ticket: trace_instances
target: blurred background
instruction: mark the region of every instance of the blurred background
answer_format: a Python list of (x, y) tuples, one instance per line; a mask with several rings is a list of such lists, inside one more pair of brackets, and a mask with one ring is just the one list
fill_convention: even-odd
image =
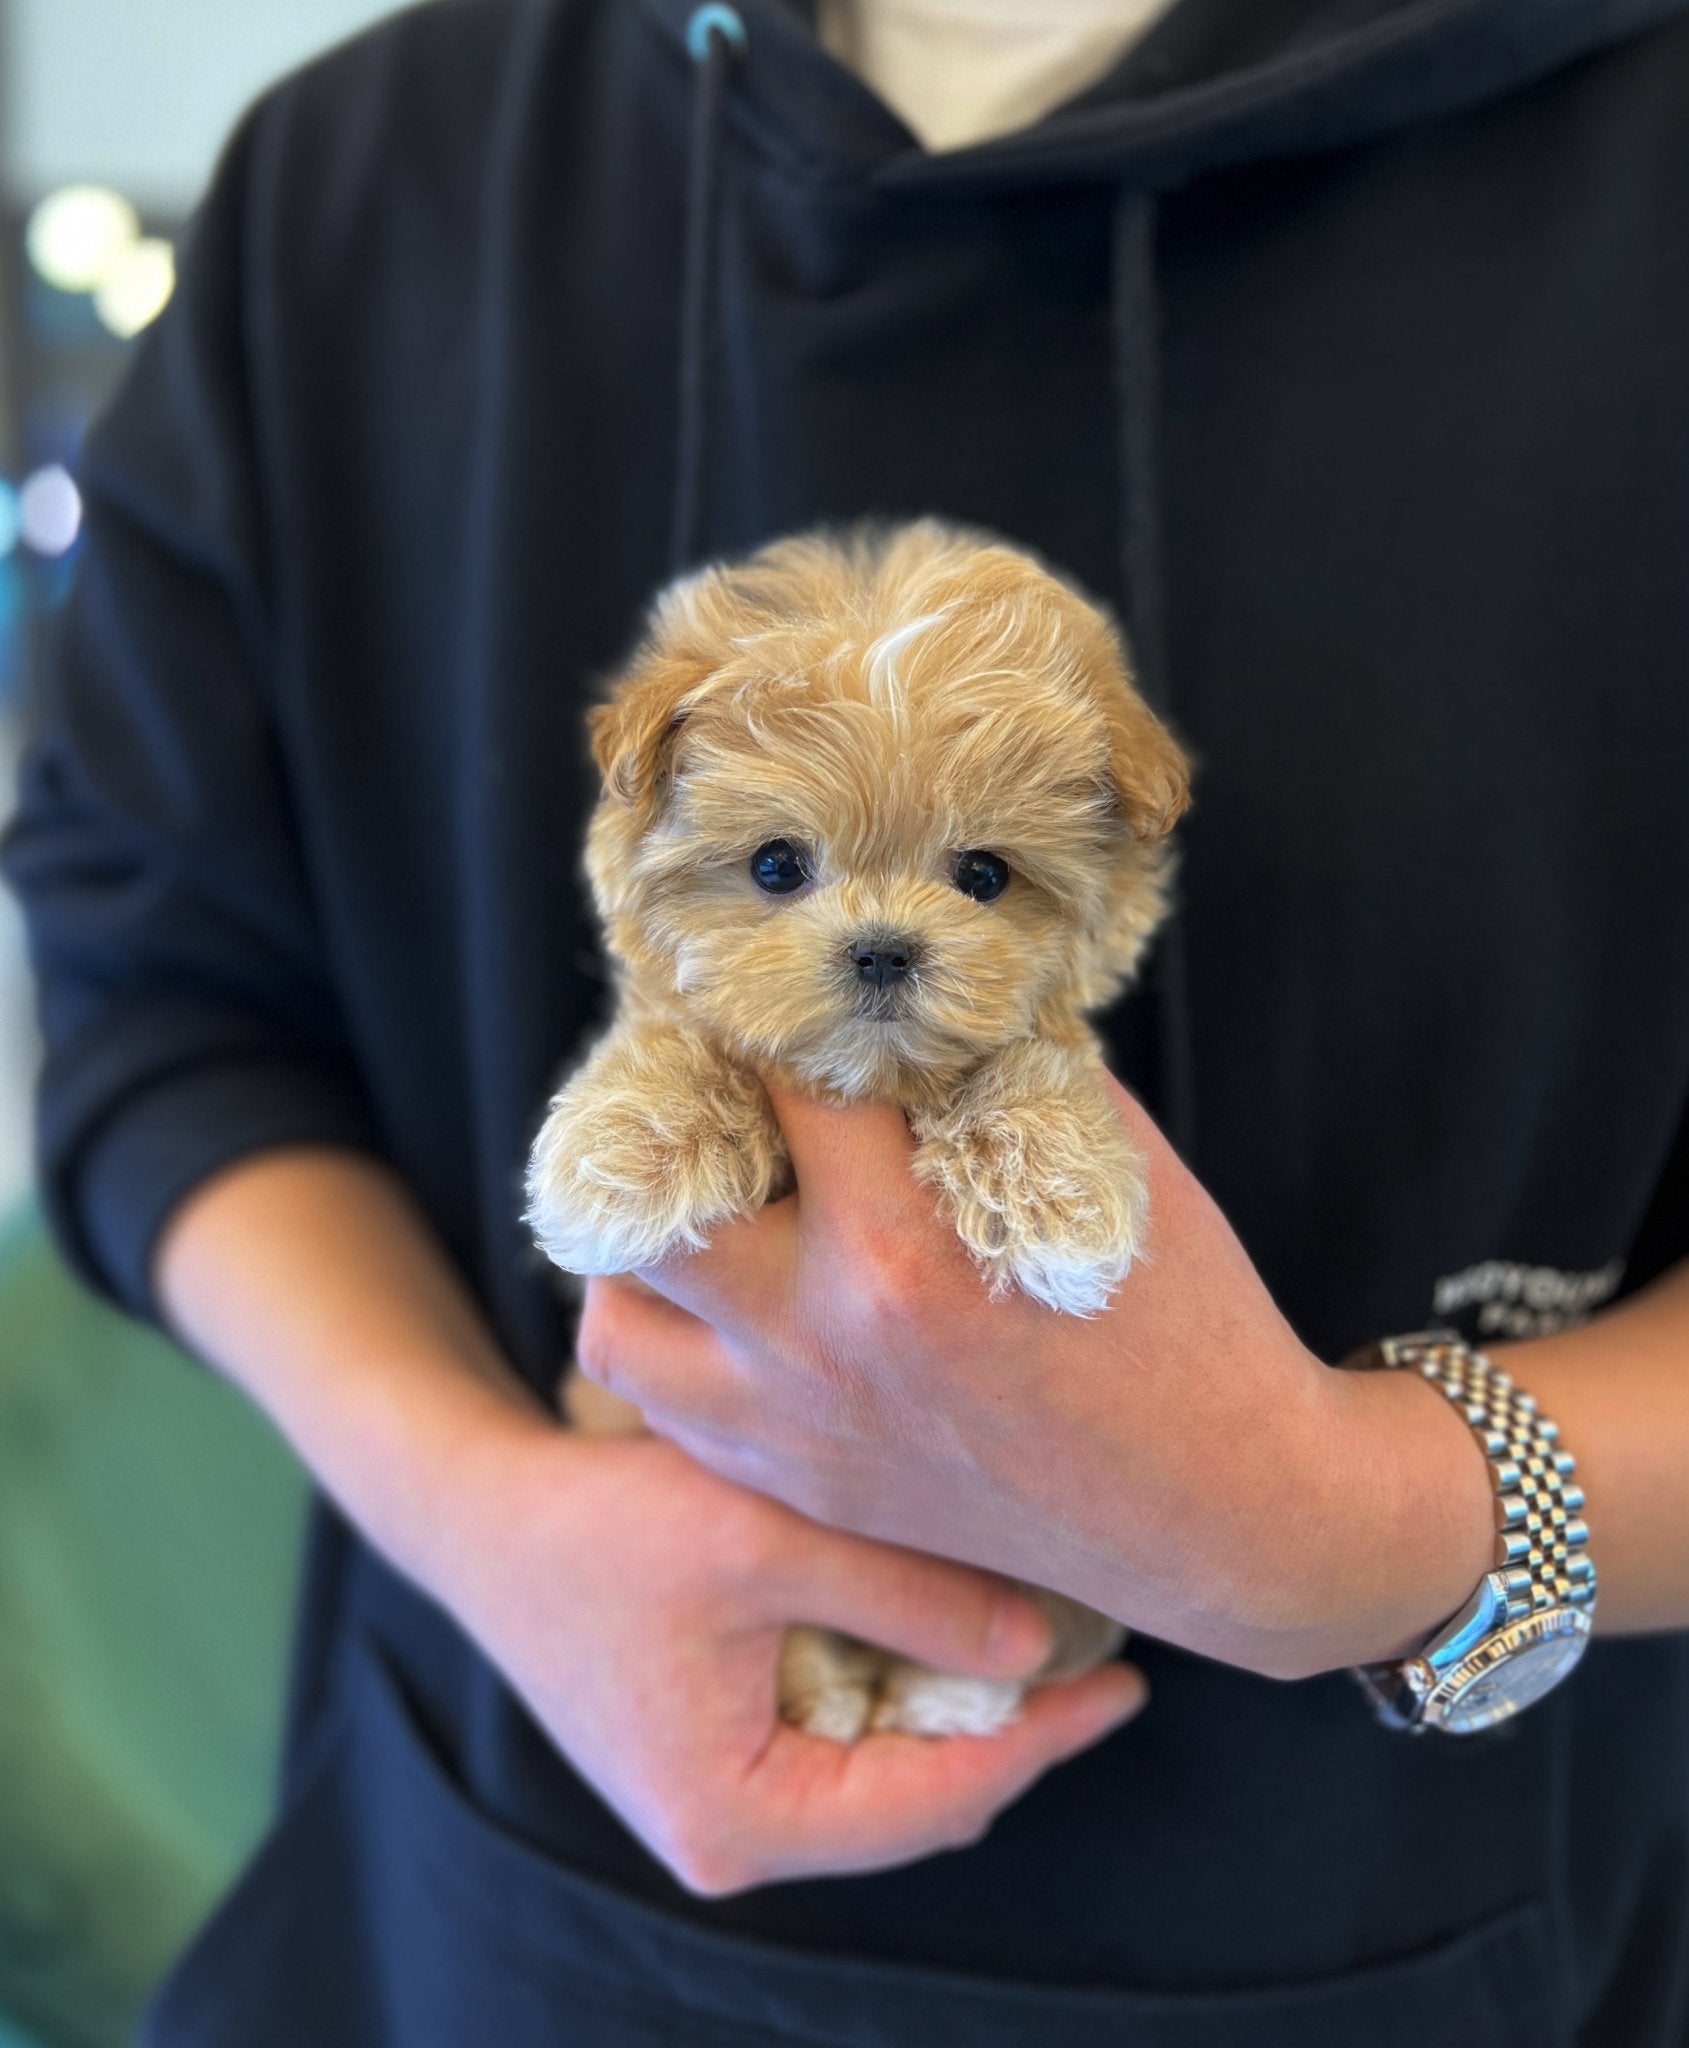
[[(126, 2040), (156, 1973), (202, 1918), (262, 1826), (279, 1720), (302, 1499), (298, 1475), (267, 1430), (209, 1376), (76, 1293), (47, 1250), (29, 1190), (29, 1086), (37, 1052), (22, 939), (13, 905), (0, 894), (0, 2048), (102, 2048)], [(8, 809), (38, 651), (75, 578), (80, 512), (73, 474), (82, 434), (173, 287), (174, 247), (235, 117), (269, 81), (389, 10), (360, 0), (0, 0), (0, 818)]]

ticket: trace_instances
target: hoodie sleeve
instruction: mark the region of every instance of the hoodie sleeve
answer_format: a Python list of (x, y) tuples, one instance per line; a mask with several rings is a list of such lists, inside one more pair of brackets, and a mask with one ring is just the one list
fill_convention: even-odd
[(373, 1119), (344, 1037), (302, 864), (270, 686), (272, 641), (262, 549), (262, 496), (253, 453), (254, 393), (243, 332), (259, 111), (234, 139), (190, 236), (176, 296), (139, 348), (116, 400), (90, 435), (78, 472), (86, 519), (74, 586), (43, 668), (38, 720), (0, 862), (24, 909), (39, 992), (46, 1055), (38, 1096), (37, 1141), (43, 1200), (58, 1242), (83, 1277), (125, 1307), (156, 1318), (149, 1277), (152, 1249), (171, 1210), (203, 1178), (247, 1153), (306, 1141), (374, 1149)]

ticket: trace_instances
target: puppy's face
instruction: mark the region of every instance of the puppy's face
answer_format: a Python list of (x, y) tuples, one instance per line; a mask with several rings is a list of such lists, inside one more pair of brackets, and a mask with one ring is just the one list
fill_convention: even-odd
[(706, 571), (661, 600), (649, 640), (593, 728), (607, 794), (593, 825), (588, 865), (611, 936), (635, 987), (677, 996), (696, 1023), (754, 1060), (780, 1063), (818, 1089), (897, 1098), (964, 1069), (1062, 1008), (1068, 1017), (1106, 995), (1131, 966), (1161, 911), (1162, 838), (1186, 801), (1183, 757), (1129, 685), (1118, 642), (1103, 616), (1028, 558), (927, 523), (877, 535), (782, 542), (737, 569)]

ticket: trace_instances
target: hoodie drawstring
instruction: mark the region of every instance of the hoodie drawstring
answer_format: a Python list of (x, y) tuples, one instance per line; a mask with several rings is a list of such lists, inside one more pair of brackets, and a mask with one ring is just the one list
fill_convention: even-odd
[[(1112, 312), (1121, 512), (1120, 553), (1132, 654), (1139, 688), (1158, 716), (1167, 717), (1172, 707), (1167, 643), (1158, 429), (1161, 406), (1159, 311), (1155, 255), (1157, 200), (1153, 192), (1126, 189), (1119, 192), (1114, 207), (1111, 260)], [(1155, 1006), (1160, 1074), (1156, 1111), (1180, 1156), (1191, 1164), (1196, 1136), (1195, 1090), (1185, 929), (1176, 882), (1173, 914), (1157, 937), (1146, 975), (1146, 990)]]
[[(1111, 258), (1111, 308), (1121, 505), (1120, 560), (1138, 686), (1159, 716), (1171, 710), (1165, 615), (1158, 434), (1161, 397), (1155, 251), (1157, 200), (1152, 192), (1122, 190), (1114, 206)], [(669, 567), (674, 576), (696, 565), (704, 551), (714, 352), (717, 339), (721, 171), (726, 87), (730, 68), (747, 46), (746, 27), (736, 8), (710, 0), (687, 21), (686, 44), (695, 66), (680, 329), (677, 435)], [(1185, 932), (1177, 900), (1150, 958), (1145, 991), (1155, 1010), (1159, 1075), (1155, 1110), (1180, 1155), (1191, 1162), (1197, 1133)]]
[(748, 41), (743, 21), (735, 8), (713, 0), (695, 10), (687, 25), (686, 44), (695, 65), (680, 330), (677, 438), (669, 564), (671, 576), (693, 566), (703, 550), (704, 486), (708, 475), (711, 369), (715, 331), (720, 222), (720, 173), (726, 81), (730, 65)]

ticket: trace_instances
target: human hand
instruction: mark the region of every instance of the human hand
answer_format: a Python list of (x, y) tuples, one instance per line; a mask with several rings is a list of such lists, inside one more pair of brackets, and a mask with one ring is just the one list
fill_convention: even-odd
[(725, 1476), (784, 1500), (818, 1521), (987, 1567), (1071, 1595), (1141, 1631), (1283, 1678), (1408, 1651), (1465, 1598), (1491, 1562), (1490, 1488), (1460, 1418), (1407, 1377), (1331, 1373), (1296, 1339), (1224, 1218), (1139, 1105), (1115, 1085), (1114, 1100), (1150, 1167), (1148, 1248), (1105, 1313), (1082, 1321), (1015, 1295), (994, 1300), (910, 1170), (915, 1146), (897, 1109), (772, 1097), (795, 1167), (798, 1193), (744, 1221), (718, 1227), (706, 1252), (673, 1258), (642, 1276), (654, 1293), (626, 1282), (592, 1281), (577, 1349), (584, 1372), (642, 1409), (649, 1425)]
[(850, 1747), (788, 1728), (775, 1715), (780, 1643), (794, 1621), (829, 1625), (959, 1673), (1027, 1677), (1049, 1650), (1049, 1626), (1026, 1597), (981, 1572), (824, 1529), (781, 1505), (719, 1479), (656, 1437), (592, 1442), (546, 1427), (513, 1442), (506, 1431), (460, 1465), (453, 1483), (468, 1488), (428, 1576), (566, 1755), (660, 1860), (691, 1890), (713, 1896), (783, 1879), (890, 1867), (972, 1841), (1048, 1767), (1089, 1746), (1137, 1711), (1145, 1695), (1140, 1675), (1120, 1663), (1030, 1693), (1019, 1718), (996, 1736), (936, 1739), (872, 1732)]

